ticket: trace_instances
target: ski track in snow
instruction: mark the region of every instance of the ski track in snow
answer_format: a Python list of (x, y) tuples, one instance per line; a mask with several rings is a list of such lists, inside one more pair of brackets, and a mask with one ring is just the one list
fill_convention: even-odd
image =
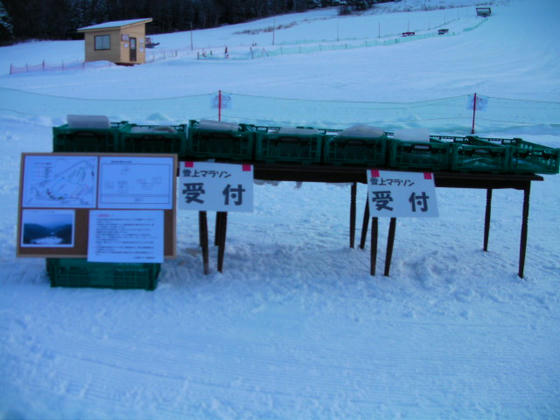
[[(489, 252), (482, 252), (485, 190), (438, 188), (439, 218), (428, 220), (398, 219), (391, 275), (383, 277), (388, 220), (380, 220), (376, 277), (369, 276), (370, 231), (364, 251), (358, 248), (366, 187), (358, 185), (356, 249), (348, 248), (350, 186), (287, 182), (255, 186), (254, 213), (229, 214), (224, 272), (216, 272), (217, 248), (210, 247), (211, 274), (203, 276), (195, 213), (177, 212), (178, 257), (164, 262), (156, 291), (50, 288), (43, 259), (15, 259), (20, 153), (51, 151), (51, 126), (63, 123), (63, 118), (0, 115), (0, 282), (0, 419), (241, 419), (500, 418), (560, 418), (560, 294), (558, 288), (560, 277), (560, 177), (551, 174), (532, 184), (528, 245), (524, 280), (517, 276), (523, 192), (510, 190), (494, 190)], [(412, 95), (438, 97), (490, 86), (498, 96), (558, 99), (559, 63), (554, 28), (556, 1), (542, 2), (549, 12), (545, 17), (527, 2), (513, 1), (497, 3), (494, 17), (475, 31), (439, 42), (444, 54), (433, 53), (434, 39), (358, 52), (327, 52), (306, 58), (280, 57), (248, 65), (221, 63), (188, 64), (194, 79), (177, 74), (184, 62), (94, 72), (92, 84), (84, 83), (79, 72), (0, 77), (0, 85), (71, 96), (155, 95), (153, 85), (132, 92), (122, 83), (129, 74), (154, 80), (156, 74), (174, 75), (159, 84), (159, 93), (209, 91), (217, 87), (199, 74), (213, 68), (222, 83), (262, 95), (354, 98), (360, 89), (383, 97)], [(502, 137), (520, 136), (532, 142), (560, 148), (557, 126), (478, 134)], [(30, 43), (0, 49), (9, 56), (41, 54), (44, 47), (65, 50), (68, 58), (78, 49), (73, 43)], [(401, 67), (406, 50), (438, 64), (432, 74), (413, 79)], [(389, 61), (380, 78), (394, 71), (397, 84), (391, 87), (372, 79), (366, 64), (377, 56)], [(207, 32), (208, 42), (216, 42), (233, 30), (270, 24), (270, 20)], [(334, 60), (330, 75), (306, 71)], [(317, 25), (332, 19), (332, 10), (313, 15)], [(505, 48), (499, 41), (504, 33), (521, 33)], [(301, 79), (286, 72), (287, 67), (318, 76)], [(478, 60), (461, 56), (458, 52), (466, 47), (478, 52)], [(306, 33), (304, 23), (294, 27), (294, 41)], [(163, 40), (180, 42), (171, 34), (158, 36)], [(214, 214), (209, 217), (210, 236), (214, 233)], [(246, 80), (230, 75), (248, 71)], [(350, 67), (357, 67), (345, 81)]]

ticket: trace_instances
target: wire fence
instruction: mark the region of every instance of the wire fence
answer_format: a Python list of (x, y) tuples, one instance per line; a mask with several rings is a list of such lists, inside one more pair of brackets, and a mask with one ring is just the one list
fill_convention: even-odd
[[(473, 95), (467, 95), (412, 102), (367, 102), (323, 101), (264, 97), (225, 93), (224, 108), (221, 113), (224, 120), (243, 121), (266, 124), (272, 121), (284, 125), (305, 125), (329, 128), (342, 128), (352, 124), (367, 124), (390, 130), (405, 128), (423, 127), (435, 131), (458, 132), (464, 133), (472, 128), (473, 113), (472, 104)], [(478, 96), (485, 99), (486, 105), (476, 113), (476, 129), (487, 131), (523, 127), (548, 126), (560, 126), (560, 102), (552, 102), (521, 100), (493, 97)]]
[[(354, 124), (366, 124), (389, 130), (420, 127), (427, 128), (432, 132), (463, 133), (470, 132), (473, 118), (472, 95), (465, 95), (414, 102), (369, 102), (312, 100), (257, 96), (223, 92), (222, 100), (218, 102), (218, 92), (196, 95), (168, 98), (127, 100), (123, 99), (89, 99), (52, 96), (5, 88), (0, 88), (0, 115), (11, 115), (19, 117), (44, 117), (63, 122), (68, 114), (107, 115), (111, 121), (127, 121), (153, 124), (157, 123), (172, 124), (184, 123), (189, 120), (217, 120), (220, 113), (222, 121), (241, 122), (264, 125), (299, 126), (309, 126), (321, 128), (344, 128)], [(485, 106), (476, 112), (476, 131), (493, 131), (534, 127), (560, 129), (560, 102), (512, 99), (477, 95), (485, 99)]]
[(10, 64), (9, 74), (11, 75), (30, 72), (51, 71), (81, 70), (85, 70), (87, 68), (99, 68), (112, 66), (115, 64), (104, 61), (91, 62), (79, 61), (71, 61), (56, 63), (50, 63), (44, 60), (39, 64), (26, 64), (23, 66), (17, 66), (13, 64)]
[[(54, 63), (44, 60), (38, 64), (28, 64), (17, 66), (19, 65), (10, 64), (9, 75), (13, 75), (18, 74), (34, 72), (59, 71), (95, 69), (115, 66), (117, 64), (107, 61), (102, 61), (86, 62), (82, 60), (66, 61), (62, 61)], [(193, 54), (186, 49), (164, 49), (146, 53), (146, 62), (149, 63)]]
[(146, 62), (154, 62), (172, 58), (189, 57), (207, 61), (220, 60), (248, 60), (286, 55), (305, 54), (311, 54), (319, 52), (346, 50), (382, 46), (388, 46), (444, 36), (454, 36), (474, 30), (486, 22), (486, 20), (479, 20), (476, 24), (450, 31), (439, 32), (441, 28), (460, 19), (453, 19), (436, 26), (428, 28), (419, 32), (403, 32), (386, 33), (375, 38), (345, 38), (338, 40), (314, 40), (294, 42), (279, 43), (275, 45), (260, 46), (255, 44), (247, 47), (233, 47), (224, 51), (222, 47), (190, 48), (167, 49), (148, 51), (146, 57)]
[(218, 52), (216, 53), (211, 49), (199, 49), (197, 52), (197, 59), (202, 60), (219, 60), (223, 59), (242, 60), (246, 60), (287, 55), (302, 54), (311, 54), (319, 52), (345, 50), (393, 45), (446, 36), (455, 36), (465, 32), (469, 32), (476, 29), (486, 22), (486, 18), (473, 25), (449, 31), (440, 31), (445, 25), (454, 21), (449, 21), (428, 30), (417, 32), (390, 33), (376, 38), (348, 38), (340, 40), (311, 41), (265, 46), (260, 46), (254, 45), (247, 48), (238, 48), (232, 49), (225, 53)]
[(152, 63), (158, 61), (165, 60), (171, 58), (175, 58), (187, 55), (189, 50), (186, 48), (181, 49), (165, 49), (146, 51), (146, 63)]
[[(440, 33), (438, 29), (455, 20), (451, 20), (440, 25), (418, 33), (412, 32), (405, 32), (411, 36), (404, 36), (405, 33), (391, 33), (375, 38), (348, 38), (340, 40), (324, 41), (307, 41), (286, 43), (277, 45), (263, 46), (236, 47), (224, 52), (217, 48), (197, 48), (157, 49), (146, 51), (146, 64), (169, 59), (188, 57), (200, 60), (249, 60), (270, 57), (299, 54), (311, 54), (319, 52), (343, 50), (381, 46), (387, 46), (443, 36), (453, 36), (476, 29), (487, 21), (483, 18), (474, 25), (447, 32)], [(10, 63), (9, 75), (33, 72), (77, 70), (83, 70), (91, 68), (109, 67), (115, 65), (107, 61), (86, 62), (82, 60), (78, 60), (56, 63), (51, 63), (44, 60), (38, 64), (27, 64), (19, 66)]]

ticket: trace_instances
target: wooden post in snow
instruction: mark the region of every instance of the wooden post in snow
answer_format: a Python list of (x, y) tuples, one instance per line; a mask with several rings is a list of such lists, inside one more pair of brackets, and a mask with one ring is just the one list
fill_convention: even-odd
[(474, 134), (475, 132), (475, 121), (476, 113), (477, 99), (477, 95), (478, 94), (474, 93), (473, 104), (473, 110), (472, 125), (471, 134)]

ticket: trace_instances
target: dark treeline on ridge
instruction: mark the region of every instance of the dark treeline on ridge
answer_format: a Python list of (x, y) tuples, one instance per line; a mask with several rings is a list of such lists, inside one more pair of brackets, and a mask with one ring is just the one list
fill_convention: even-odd
[(166, 33), (185, 30), (207, 28), (228, 24), (232, 24), (279, 14), (304, 11), (320, 7), (339, 7), (341, 13), (348, 13), (357, 10), (366, 10), (375, 3), (389, 0), (0, 0), (0, 43), (29, 39), (65, 39), (82, 38), (76, 32), (76, 28), (108, 21), (151, 17), (154, 21), (147, 26), (148, 33)]

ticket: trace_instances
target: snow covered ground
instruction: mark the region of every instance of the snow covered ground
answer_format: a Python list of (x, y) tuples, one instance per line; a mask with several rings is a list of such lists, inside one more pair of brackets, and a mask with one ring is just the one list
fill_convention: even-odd
[[(254, 213), (230, 215), (224, 272), (203, 276), (195, 213), (178, 212), (178, 258), (164, 262), (156, 291), (50, 288), (43, 259), (15, 259), (19, 159), (22, 152), (51, 152), (51, 126), (61, 124), (73, 108), (58, 111), (65, 101), (48, 95), (90, 99), (91, 109), (106, 105), (112, 116), (128, 115), (109, 100), (126, 98), (158, 108), (158, 99), (201, 94), (206, 108), (187, 117), (196, 119), (215, 112), (208, 103), (217, 90), (269, 98), (271, 120), (290, 121), (289, 102), (274, 97), (327, 101), (325, 121), (337, 121), (336, 101), (355, 101), (367, 109), (367, 101), (418, 101), (480, 93), (494, 97), (519, 99), (520, 106), (542, 100), (547, 108), (560, 101), (560, 59), (556, 34), (560, 5), (556, 0), (493, 2), (492, 17), (472, 30), (475, 0), (425, 1), (404, 0), (389, 7), (401, 8), (354, 17), (337, 17), (334, 10), (315, 11), (192, 33), (196, 48), (213, 49), (218, 56), (227, 44), (233, 59), (196, 60), (196, 50), (190, 53), (188, 32), (154, 36), (162, 49), (187, 49), (179, 57), (131, 68), (115, 67), (8, 75), (9, 65), (83, 58), (82, 42), (30, 42), (0, 49), (0, 242), (0, 419), (347, 418), (560, 418), (560, 213), (559, 176), (548, 175), (532, 186), (525, 279), (517, 278), (522, 192), (507, 190), (494, 191), (489, 253), (482, 250), (485, 190), (438, 189), (439, 219), (399, 219), (390, 277), (369, 276), (369, 247), (364, 251), (348, 248), (349, 186), (314, 184), (255, 185)], [(443, 21), (453, 34), (385, 45), (278, 55), (255, 59), (238, 59), (255, 41), (261, 49), (375, 39), (408, 30), (435, 31)], [(560, 115), (552, 113), (548, 123), (495, 129), (488, 125), (478, 134), (520, 138), (560, 148)], [(381, 220), (378, 268), (383, 266), (388, 222)], [(6, 88), (41, 94), (29, 100), (27, 112), (16, 100), (29, 97)], [(274, 47), (269, 33), (255, 30), (282, 24), (290, 27), (276, 30)], [(358, 186), (358, 209), (364, 208), (365, 186)], [(440, 3), (460, 7), (422, 11), (423, 5), (438, 7)], [(215, 264), (217, 251), (211, 248), (211, 262)], [(433, 132), (438, 123), (424, 121)]]

